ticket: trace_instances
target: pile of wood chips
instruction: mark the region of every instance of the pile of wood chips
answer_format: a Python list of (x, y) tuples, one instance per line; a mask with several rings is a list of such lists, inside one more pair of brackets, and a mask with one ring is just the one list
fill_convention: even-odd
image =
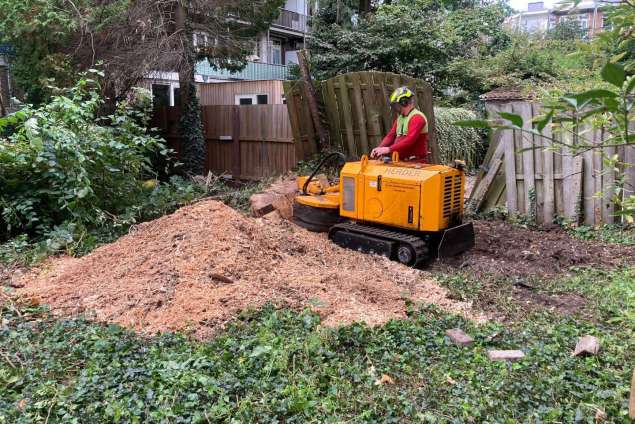
[(425, 272), (408, 268), (384, 258), (343, 249), (329, 242), (325, 235), (311, 233), (283, 219), (275, 212), (259, 219), (249, 218), (217, 201), (203, 201), (179, 210), (173, 214), (135, 227), (130, 234), (81, 258), (62, 257), (53, 259), (24, 275), (14, 277), (14, 285), (19, 296), (50, 305), (53, 311), (62, 315), (86, 313), (101, 321), (118, 323), (144, 333), (160, 331), (191, 330), (200, 338), (211, 336), (246, 308), (257, 308), (269, 303), (295, 309), (312, 308), (322, 314), (324, 325), (333, 326), (359, 321), (374, 325), (405, 316), (405, 299), (435, 304), (444, 309), (477, 320), (485, 318), (472, 312), (469, 304), (448, 299), (446, 291)]

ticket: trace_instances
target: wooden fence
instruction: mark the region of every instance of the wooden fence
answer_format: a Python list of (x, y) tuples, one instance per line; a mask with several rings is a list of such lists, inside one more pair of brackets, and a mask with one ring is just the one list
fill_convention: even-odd
[[(592, 225), (617, 221), (614, 188), (617, 170), (603, 162), (603, 154), (611, 156), (617, 155), (621, 163), (635, 164), (635, 147), (608, 147), (601, 149), (588, 149), (578, 156), (565, 146), (573, 143), (572, 135), (553, 126), (547, 126), (543, 132), (544, 137), (553, 137), (559, 142), (555, 145), (543, 137), (533, 135), (525, 132), (509, 130), (497, 130), (493, 132), (491, 142), (483, 168), (478, 176), (468, 205), (475, 211), (488, 211), (498, 206), (506, 206), (508, 211), (533, 217), (539, 223), (550, 223), (558, 216)], [(541, 114), (541, 105), (525, 101), (488, 103), (485, 107), (492, 118), (498, 118), (497, 112), (509, 112), (517, 114), (523, 118), (524, 128), (530, 129), (533, 118)], [(634, 194), (635, 185), (635, 171), (633, 167), (625, 167), (624, 195)], [(581, 133), (586, 139), (598, 144), (604, 139), (604, 132), (600, 129), (582, 128)]]
[[(337, 76), (325, 81), (314, 83), (322, 107), (321, 114), (322, 124), (329, 129), (331, 144), (340, 147), (352, 157), (358, 157), (376, 147), (390, 129), (395, 118), (389, 106), (388, 99), (391, 92), (397, 87), (406, 86), (415, 91), (418, 106), (427, 117), (429, 122), (431, 159), (437, 164), (439, 158), (437, 144), (431, 86), (425, 81), (397, 74), (377, 72), (357, 72)], [(291, 81), (283, 83), (294, 137), (301, 145), (306, 152), (317, 151), (316, 126), (310, 114), (307, 99), (307, 83), (303, 81)]]
[[(294, 140), (292, 134), (286, 105), (261, 105), (239, 106), (222, 105), (220, 106), (202, 106), (201, 111), (206, 147), (205, 174), (210, 171), (216, 174), (230, 174), (232, 178), (249, 179), (259, 179), (277, 175), (290, 171), (303, 156), (297, 157)], [(155, 112), (153, 126), (159, 129), (162, 135), (168, 142), (169, 146), (179, 152), (181, 139), (178, 131), (180, 111), (177, 106), (167, 108), (158, 108)]]

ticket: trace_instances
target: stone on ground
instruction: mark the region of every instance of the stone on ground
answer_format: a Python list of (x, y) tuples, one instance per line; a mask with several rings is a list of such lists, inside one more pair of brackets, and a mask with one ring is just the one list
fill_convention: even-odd
[(489, 359), (493, 361), (514, 361), (522, 359), (526, 355), (520, 350), (489, 350), (488, 355)]
[(587, 335), (580, 338), (577, 343), (574, 351), (572, 355), (577, 356), (596, 355), (600, 348), (600, 344), (598, 339), (593, 336)]
[(446, 330), (446, 334), (454, 344), (461, 346), (471, 345), (474, 341), (473, 338), (458, 328)]

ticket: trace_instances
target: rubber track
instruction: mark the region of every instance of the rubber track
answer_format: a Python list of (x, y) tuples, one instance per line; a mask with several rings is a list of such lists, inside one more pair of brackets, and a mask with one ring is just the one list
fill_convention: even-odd
[(429, 248), (424, 240), (418, 237), (394, 231), (385, 230), (380, 228), (360, 224), (344, 223), (334, 225), (329, 232), (329, 238), (331, 238), (331, 234), (339, 230), (377, 237), (382, 239), (395, 241), (406, 244), (412, 247), (415, 252), (415, 262), (413, 266), (417, 266), (430, 260)]

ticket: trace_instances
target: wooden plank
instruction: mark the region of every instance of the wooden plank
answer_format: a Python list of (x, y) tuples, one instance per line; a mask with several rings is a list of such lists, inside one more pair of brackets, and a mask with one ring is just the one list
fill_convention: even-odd
[[(596, 178), (594, 166), (594, 150), (587, 150), (582, 154), (583, 166), (583, 189), (582, 187), (583, 204), (582, 208), (584, 215), (584, 223), (587, 225), (595, 225), (595, 178)], [(598, 130), (592, 130), (590, 137), (590, 143), (595, 143), (595, 141), (598, 136)]]
[(240, 110), (238, 106), (232, 106), (232, 140), (233, 146), (232, 169), (232, 179), (239, 179), (241, 172), (241, 165), (240, 142)]
[(384, 134), (387, 134), (391, 129), (394, 117), (388, 103), (390, 94), (391, 94), (391, 89), (388, 85), (387, 74), (384, 73), (374, 72), (373, 77), (374, 84), (378, 84), (380, 88), (381, 92), (381, 98), (385, 99), (384, 102), (380, 103), (382, 112), (381, 115), (383, 123)]
[(317, 151), (317, 144), (318, 144), (316, 131), (314, 127), (314, 123), (309, 108), (306, 106), (308, 101), (308, 93), (309, 89), (306, 82), (303, 82), (301, 86), (302, 88), (302, 112), (300, 116), (302, 121), (302, 126), (306, 129), (307, 133), (307, 143), (302, 147), (311, 154), (315, 154)]
[[(595, 221), (595, 225), (598, 225), (602, 223), (602, 218), (603, 200), (601, 195), (598, 195), (603, 192), (602, 181), (602, 175), (601, 175), (603, 167), (601, 153), (599, 149), (594, 151), (593, 159), (595, 190), (595, 209), (594, 213)], [(604, 129), (601, 129), (596, 132), (595, 144), (600, 144), (604, 137)]]
[(550, 123), (544, 128), (543, 133), (545, 137), (543, 140), (543, 149), (542, 153), (543, 165), (543, 185), (542, 189), (543, 195), (542, 219), (543, 223), (552, 223), (556, 216), (555, 197), (555, 184), (554, 180), (555, 176), (554, 169), (554, 156), (553, 151), (548, 147), (551, 147), (551, 141), (549, 140), (552, 136), (552, 127)]
[(581, 203), (582, 188), (583, 172), (583, 156), (573, 156), (567, 148), (567, 155), (563, 157), (563, 171), (564, 175), (563, 182), (563, 203), (564, 217), (570, 219), (578, 221)]
[[(504, 147), (504, 164), (506, 187), (506, 200), (507, 208), (510, 213), (515, 213), (519, 212), (517, 198), (517, 184), (515, 176), (516, 174), (516, 160), (514, 136), (514, 132), (510, 130), (503, 130), (501, 135), (500, 142)], [(500, 107), (499, 111), (511, 112), (511, 104), (505, 104)], [(496, 113), (499, 110), (493, 109)]]
[(352, 89), (353, 93), (352, 97), (355, 108), (355, 113), (354, 120), (358, 123), (360, 135), (358, 146), (358, 152), (365, 154), (370, 154), (370, 145), (367, 133), (367, 125), (366, 112), (363, 105), (361, 89), (361, 80), (358, 73), (352, 73), (350, 76), (352, 84)]
[(296, 91), (294, 87), (295, 82), (293, 83), (285, 83), (284, 87), (285, 89), (285, 96), (287, 100), (287, 106), (289, 118), (294, 140), (296, 146), (295, 149), (296, 157), (299, 161), (305, 159), (304, 150), (302, 144), (302, 140), (299, 119), (297, 115), (298, 107), (297, 102)]
[(562, 147), (561, 145), (562, 167), (562, 171), (563, 177), (562, 181), (563, 193), (563, 203), (562, 207), (563, 211), (563, 215), (565, 218), (572, 219), (575, 217), (575, 201), (572, 190), (573, 176), (574, 175), (573, 156), (570, 150), (566, 146), (572, 144), (572, 134), (567, 130), (563, 130), (561, 137)]
[[(545, 223), (544, 214), (544, 166), (543, 153), (546, 143), (544, 137), (533, 135), (534, 149), (532, 153), (534, 164), (535, 197), (536, 211), (535, 219), (537, 223)], [(532, 119), (541, 114), (540, 105), (533, 103), (531, 105), (531, 113)], [(531, 123), (530, 127), (534, 125)], [(545, 221), (549, 223), (552, 221)]]
[(384, 135), (381, 128), (380, 118), (380, 113), (377, 105), (383, 100), (376, 98), (376, 91), (373, 85), (372, 77), (369, 72), (359, 72), (362, 88), (362, 94), (364, 106), (364, 110), (366, 114), (366, 120), (368, 128), (368, 136), (369, 148), (371, 149), (378, 146), (383, 138)]
[[(520, 138), (523, 151), (522, 156), (524, 180), (524, 202), (525, 208), (524, 213), (528, 215), (536, 212), (536, 199), (535, 173), (534, 152), (532, 149), (534, 148), (533, 135), (518, 131), (518, 135)], [(530, 102), (518, 102), (513, 105), (515, 113), (519, 114), (523, 120), (523, 130), (531, 130), (532, 111)]]
[[(613, 201), (613, 195), (615, 187), (615, 172), (614, 167), (608, 166), (603, 162), (602, 181), (603, 190), (602, 195), (603, 200), (602, 215), (602, 221), (605, 223), (610, 224), (614, 222), (615, 218), (615, 204)], [(616, 151), (615, 147), (606, 147), (602, 149), (607, 158), (612, 158)]]
[(350, 98), (348, 93), (348, 89), (346, 85), (346, 76), (341, 75), (335, 78), (339, 83), (340, 86), (338, 100), (338, 106), (342, 111), (343, 115), (342, 115), (346, 137), (346, 145), (350, 156), (359, 156), (353, 130), (353, 122)]
[[(495, 144), (496, 148), (491, 157), (488, 161), (484, 163), (480, 170), (482, 177), (474, 183), (474, 187), (470, 195), (469, 200), (470, 208), (476, 211), (478, 211), (482, 202), (489, 197), (489, 187), (494, 177), (493, 175), (488, 183), (485, 181), (487, 177), (492, 170), (493, 165), (498, 159), (503, 163), (505, 147), (502, 143), (499, 142)], [(498, 138), (500, 138), (501, 132), (497, 131)], [(479, 197), (475, 197), (478, 192)]]
[(330, 131), (331, 141), (336, 147), (343, 148), (343, 144), (339, 114), (338, 104), (335, 92), (333, 79), (325, 81), (322, 85), (323, 89), (322, 89), (325, 107), (330, 123), (329, 127)]
[(476, 187), (472, 195), (469, 203), (470, 207), (473, 211), (478, 212), (481, 205), (495, 177), (498, 173), (500, 169), (503, 162), (501, 157), (502, 155), (495, 158), (491, 163), (490, 168), (486, 175), (481, 182), (478, 187)]
[(504, 175), (498, 174), (494, 179), (490, 187), (489, 192), (483, 202), (481, 206), (481, 211), (486, 212), (490, 211), (500, 206), (504, 206), (506, 198), (505, 190), (506, 188)]

